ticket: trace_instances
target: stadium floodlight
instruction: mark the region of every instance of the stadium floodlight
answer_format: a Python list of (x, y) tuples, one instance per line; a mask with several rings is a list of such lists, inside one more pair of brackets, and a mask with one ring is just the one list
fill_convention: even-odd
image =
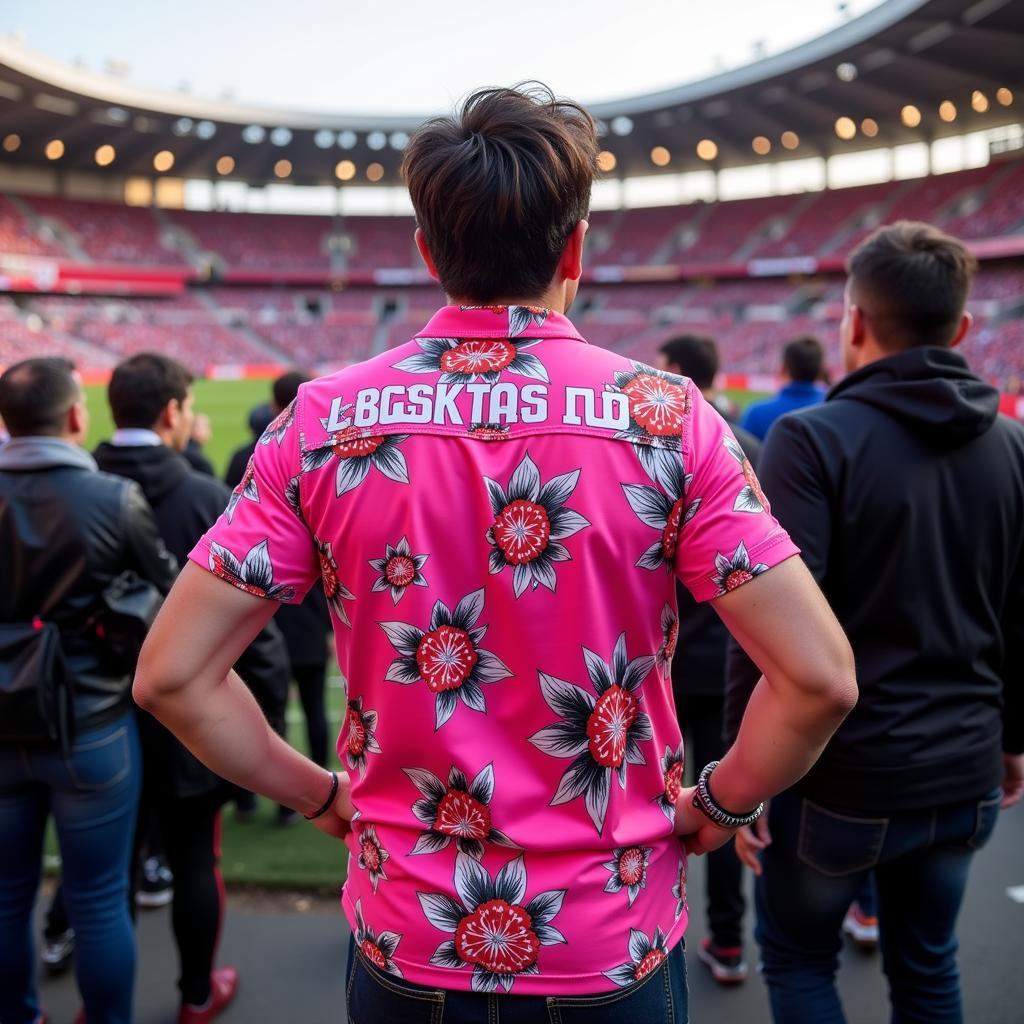
[(261, 143), (264, 139), (266, 135), (265, 129), (261, 125), (252, 124), (245, 127), (242, 132), (242, 138), (246, 143), (255, 145)]
[(873, 138), (877, 136), (879, 132), (879, 127), (876, 121), (872, 118), (864, 118), (861, 123), (861, 131), (866, 137)]
[(271, 130), (269, 137), (271, 144), (278, 147), (282, 147), (288, 145), (292, 139), (292, 131), (286, 127), (280, 126)]
[(911, 128), (915, 128), (920, 125), (922, 118), (920, 110), (911, 103), (902, 107), (901, 112), (901, 120), (904, 126)]
[(276, 177), (283, 179), (291, 175), (293, 167), (291, 161), (284, 159), (279, 159), (274, 165), (274, 173)]
[(671, 161), (671, 153), (665, 146), (654, 146), (650, 152), (650, 159), (656, 166), (663, 167), (667, 166)]
[(403, 131), (395, 131), (390, 134), (388, 142), (392, 148), (399, 151), (403, 150), (409, 141), (409, 137), (407, 133)]
[(160, 150), (154, 157), (153, 162), (153, 166), (156, 171), (162, 173), (170, 170), (174, 164), (174, 154), (168, 150)]
[(44, 151), (46, 158), (52, 161), (60, 159), (64, 154), (65, 150), (65, 146), (62, 140), (58, 139), (53, 139), (47, 143)]
[(320, 129), (314, 135), (314, 144), (321, 149), (327, 149), (333, 146), (335, 141), (335, 135), (330, 129)]
[(772, 146), (771, 142), (766, 136), (757, 136), (752, 141), (751, 145), (754, 152), (760, 156), (764, 156), (770, 153)]
[(214, 137), (217, 129), (213, 121), (206, 120), (200, 120), (195, 127), (195, 133), (197, 137), (205, 141)]
[(193, 127), (193, 122), (191, 118), (187, 117), (181, 117), (172, 123), (172, 131), (176, 136), (183, 137), (189, 134)]
[(955, 105), (952, 101), (946, 100), (939, 104), (938, 110), (939, 116), (944, 122), (951, 123), (955, 121), (957, 116), (957, 109)]
[(856, 136), (857, 128), (855, 122), (850, 118), (846, 116), (841, 116), (835, 121), (834, 128), (836, 134), (838, 138), (844, 141), (850, 141)]
[(632, 119), (623, 115), (614, 117), (610, 123), (611, 131), (616, 135), (622, 137), (628, 136), (633, 131), (634, 125)]
[(974, 111), (978, 113), (984, 113), (988, 111), (989, 107), (989, 101), (986, 95), (979, 90), (973, 90), (971, 98), (971, 105)]
[(15, 133), (11, 133), (4, 137), (2, 145), (4, 150), (9, 153), (13, 153), (19, 149), (21, 144), (21, 139), (19, 135)]
[(367, 145), (371, 150), (378, 151), (383, 149), (387, 144), (387, 135), (382, 131), (378, 130), (374, 130), (367, 135), (366, 141)]
[(116, 156), (116, 150), (111, 144), (104, 144), (97, 148), (94, 156), (96, 164), (102, 167), (109, 166), (114, 160)]
[(1000, 87), (996, 93), (996, 100), (1003, 106), (1008, 106), (1012, 105), (1014, 97), (1012, 91), (1005, 87)]
[(235, 167), (235, 159), (229, 155), (222, 155), (217, 161), (215, 166), (218, 173), (223, 176), (231, 174)]
[(382, 180), (384, 173), (384, 167), (379, 163), (376, 162), (369, 164), (366, 170), (366, 176), (369, 181), (376, 182)]
[(614, 153), (608, 150), (603, 150), (598, 154), (597, 161), (597, 165), (599, 170), (604, 173), (608, 173), (614, 170), (617, 164), (617, 159)]
[(850, 62), (843, 62), (836, 66), (835, 72), (837, 77), (840, 81), (848, 83), (854, 81), (858, 76), (858, 70), (856, 65)]
[(341, 181), (348, 181), (354, 178), (357, 170), (354, 162), (346, 159), (338, 162), (335, 168), (335, 175)]
[(780, 137), (780, 141), (783, 147), (788, 150), (794, 150), (798, 148), (800, 144), (800, 140), (798, 134), (793, 131), (787, 130), (782, 133)]
[(354, 148), (359, 140), (356, 132), (349, 129), (345, 129), (338, 133), (338, 144), (340, 148), (348, 150)]
[(709, 162), (714, 160), (718, 154), (718, 146), (712, 139), (703, 139), (698, 142), (696, 149), (697, 156), (702, 160)]

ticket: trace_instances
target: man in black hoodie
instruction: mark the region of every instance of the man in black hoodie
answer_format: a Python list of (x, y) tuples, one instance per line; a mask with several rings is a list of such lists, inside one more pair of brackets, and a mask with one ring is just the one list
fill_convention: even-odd
[[(152, 717), (140, 711), (145, 771), (142, 804), (156, 815), (175, 882), (172, 920), (181, 963), (182, 1007), (178, 1024), (201, 1024), (213, 1018), (232, 999), (238, 979), (233, 968), (212, 969), (223, 911), (221, 886), (218, 879), (219, 813), (232, 788), (209, 770)], [(96, 463), (106, 472), (136, 480), (152, 508), (161, 538), (181, 564), (196, 540), (236, 498), (217, 479), (194, 471), (181, 453), (192, 433), (192, 376), (181, 364), (161, 354), (141, 353), (116, 366), (107, 393), (117, 430), (112, 439), (95, 449)], [(236, 667), (241, 677), (257, 696), (276, 731), (283, 732), (288, 680), (287, 654), (280, 631), (270, 622), (251, 644)]]
[[(759, 471), (775, 513), (794, 539), (849, 636), (856, 658), (860, 700), (804, 780), (773, 800), (766, 825), (737, 836), (737, 851), (756, 872), (757, 936), (776, 1022), (843, 1022), (834, 979), (843, 915), (869, 871), (877, 877), (881, 942), (895, 1021), (948, 1024), (962, 1020), (954, 929), (972, 856), (991, 836), (1000, 809), (1019, 801), (1024, 790), (1024, 529), (1024, 427), (998, 414), (998, 394), (954, 351), (972, 322), (964, 306), (976, 262), (960, 243), (927, 225), (902, 222), (877, 230), (850, 257), (841, 334), (848, 375), (821, 404), (778, 420), (764, 446)], [(744, 697), (733, 691), (730, 704), (741, 707)]]

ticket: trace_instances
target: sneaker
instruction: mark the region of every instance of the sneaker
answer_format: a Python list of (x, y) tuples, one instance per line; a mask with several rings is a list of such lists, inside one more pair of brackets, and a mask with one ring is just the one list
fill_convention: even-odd
[(69, 929), (52, 937), (44, 934), (41, 952), (41, 960), (47, 971), (52, 974), (60, 974), (69, 966), (75, 946), (75, 934), (73, 929)]
[(237, 993), (239, 979), (237, 970), (232, 967), (224, 967), (213, 970), (210, 978), (211, 994), (205, 1006), (195, 1006), (183, 1003), (178, 1018), (178, 1024), (207, 1024), (223, 1011), (233, 1000)]
[(879, 941), (879, 929), (877, 917), (869, 916), (863, 913), (859, 905), (854, 901), (849, 908), (842, 925), (842, 930), (851, 937), (854, 943), (861, 949), (867, 952), (872, 952), (877, 948)]
[(715, 981), (723, 985), (736, 985), (741, 983), (747, 978), (747, 966), (743, 958), (742, 946), (720, 947), (713, 943), (710, 937), (704, 937), (698, 948), (698, 958), (708, 966)]
[(148, 857), (143, 863), (135, 898), (136, 906), (143, 908), (157, 908), (169, 904), (173, 898), (173, 888), (174, 876), (161, 857)]

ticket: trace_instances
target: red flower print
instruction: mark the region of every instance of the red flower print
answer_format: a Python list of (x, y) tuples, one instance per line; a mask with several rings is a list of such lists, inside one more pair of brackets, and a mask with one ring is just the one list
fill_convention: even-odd
[(718, 590), (718, 596), (732, 591), (768, 569), (767, 565), (763, 563), (752, 564), (744, 543), (740, 541), (731, 559), (718, 552), (715, 559), (716, 571), (711, 578)]
[(421, 571), (430, 556), (423, 554), (413, 555), (408, 540), (404, 535), (395, 546), (386, 544), (384, 558), (369, 559), (369, 564), (380, 574), (375, 580), (371, 589), (375, 592), (389, 590), (396, 606), (410, 585), (424, 587), (428, 585)]
[(641, 888), (646, 888), (647, 872), (652, 848), (640, 846), (619, 847), (614, 850), (613, 859), (602, 866), (611, 872), (611, 876), (605, 886), (604, 891), (608, 893), (616, 893), (625, 888), (627, 892), (627, 905), (631, 907)]
[(269, 540), (263, 540), (250, 549), (241, 563), (230, 550), (215, 542), (210, 543), (209, 567), (212, 573), (230, 583), (237, 588), (254, 596), (288, 602), (295, 598), (295, 587), (279, 585), (274, 582), (274, 571), (269, 552)]
[(506, 425), (495, 423), (477, 423), (472, 425), (467, 433), (469, 436), (479, 440), (490, 441), (496, 441), (507, 440), (510, 436), (510, 428)]
[(626, 987), (640, 981), (661, 966), (669, 958), (665, 935), (658, 926), (650, 939), (642, 932), (635, 929), (630, 929), (629, 949), (630, 961), (603, 974), (620, 987)]
[(368, 709), (364, 711), (362, 697), (348, 700), (345, 715), (347, 730), (345, 742), (345, 760), (350, 769), (358, 771), (361, 777), (366, 774), (368, 753), (380, 753), (381, 749), (375, 735), (378, 718), (377, 711)]
[(678, 436), (682, 429), (683, 416), (687, 409), (687, 394), (686, 387), (650, 373), (638, 373), (620, 389), (629, 397), (631, 418), (647, 433), (654, 436)]
[(678, 920), (686, 907), (687, 892), (686, 885), (686, 860), (681, 858), (676, 879), (672, 889), (672, 894), (676, 900), (676, 905), (675, 916)]
[(379, 881), (387, 879), (384, 865), (390, 857), (389, 853), (380, 843), (373, 825), (369, 824), (363, 828), (358, 838), (359, 855), (357, 862), (359, 869), (367, 871), (371, 882), (373, 892), (376, 893)]
[(623, 632), (617, 639), (610, 665), (593, 652), (583, 647), (583, 653), (592, 691), (538, 671), (542, 695), (559, 720), (536, 733), (528, 739), (543, 752), (555, 757), (573, 760), (562, 776), (551, 805), (560, 805), (584, 796), (585, 807), (598, 833), (602, 833), (609, 800), (612, 773), (616, 772), (621, 789), (625, 789), (627, 764), (647, 764), (639, 743), (653, 738), (649, 716), (639, 710), (640, 688), (654, 665), (654, 656), (645, 656), (627, 660), (626, 636)]
[(231, 522), (238, 504), (244, 499), (260, 504), (260, 497), (255, 477), (254, 457), (250, 457), (241, 480), (232, 492), (227, 505), (225, 513), (227, 520)]
[(355, 595), (341, 582), (338, 576), (338, 567), (333, 554), (331, 543), (321, 541), (314, 538), (319, 561), (321, 578), (325, 596), (340, 621), (347, 626), (352, 626), (343, 602), (347, 600), (354, 600)]
[(315, 447), (303, 450), (301, 461), (302, 473), (314, 472), (332, 463), (336, 463), (336, 493), (338, 497), (351, 491), (365, 480), (371, 468), (375, 468), (388, 479), (400, 483), (409, 483), (408, 466), (400, 447), (411, 435), (375, 435), (355, 426), (351, 426), (331, 435), (329, 439)]
[(415, 339), (420, 351), (395, 364), (394, 368), (410, 373), (439, 375), (439, 383), (471, 383), (477, 381), (495, 384), (507, 373), (546, 383), (550, 383), (548, 373), (538, 357), (526, 350), (540, 344), (538, 339), (529, 340), (512, 337), (487, 339), (422, 338)]
[(663, 642), (656, 655), (656, 662), (659, 668), (666, 677), (670, 676), (671, 663), (677, 648), (679, 633), (679, 620), (677, 612), (671, 605), (665, 604), (662, 610), (660, 622)]
[(507, 492), (499, 482), (485, 478), (495, 520), (485, 536), (492, 547), (489, 559), (489, 572), (496, 575), (511, 566), (514, 593), (517, 599), (531, 586), (535, 590), (542, 585), (554, 593), (556, 586), (555, 562), (571, 561), (571, 553), (562, 542), (591, 524), (582, 515), (564, 506), (575, 490), (580, 474), (580, 469), (554, 477), (542, 485), (539, 469), (527, 453), (511, 476)]
[(261, 445), (268, 445), (275, 440), (280, 448), (284, 437), (294, 421), (296, 404), (294, 400), (276, 416), (266, 429), (260, 439)]
[(398, 656), (388, 668), (385, 679), (407, 685), (423, 681), (435, 695), (435, 730), (450, 719), (460, 701), (473, 710), (486, 713), (486, 701), (481, 685), (499, 681), (511, 675), (510, 670), (495, 655), (479, 646), (489, 627), (476, 625), (484, 605), (484, 590), (480, 589), (462, 599), (452, 612), (442, 601), (435, 602), (427, 630), (402, 622), (379, 622)]
[(411, 854), (435, 853), (446, 849), (453, 839), (459, 851), (479, 859), (483, 856), (485, 842), (516, 848), (506, 835), (493, 827), (490, 806), (494, 788), (493, 765), (487, 764), (471, 782), (461, 770), (452, 765), (446, 784), (427, 769), (403, 769), (422, 795), (412, 806), (414, 816), (428, 828), (421, 834)]
[(446, 373), (474, 374), (498, 372), (508, 367), (516, 357), (517, 349), (510, 342), (503, 339), (462, 340), (453, 348), (442, 353), (440, 361), (440, 369)]
[(739, 444), (731, 435), (726, 435), (723, 441), (724, 446), (740, 465), (744, 480), (743, 485), (738, 493), (733, 506), (733, 511), (747, 512), (757, 514), (767, 510), (768, 504), (752, 466)]
[(654, 799), (660, 806), (670, 823), (675, 824), (676, 804), (681, 793), (684, 770), (683, 746), (681, 742), (675, 753), (670, 747), (665, 747), (665, 753), (662, 759), (662, 770), (663, 790)]
[(659, 531), (659, 538), (644, 551), (635, 564), (639, 567), (652, 570), (662, 567), (672, 570), (682, 529), (698, 511), (702, 502), (701, 498), (689, 500), (686, 493), (692, 480), (692, 474), (684, 474), (681, 457), (673, 453), (662, 452), (654, 461), (656, 486), (641, 484), (621, 484), (624, 494), (635, 514), (643, 523)]
[(355, 908), (357, 925), (354, 940), (359, 951), (377, 968), (401, 979), (402, 974), (393, 958), (403, 935), (387, 931), (376, 933), (366, 925), (362, 912), (361, 900), (357, 900)]
[(461, 960), (481, 966), (490, 973), (507, 976), (519, 973), (536, 962), (541, 943), (532, 929), (532, 919), (523, 909), (498, 898), (482, 904), (460, 921), (455, 933), (455, 951)]
[(595, 761), (604, 767), (620, 767), (624, 761), (629, 730), (639, 714), (639, 701), (630, 692), (614, 684), (599, 697), (587, 723), (588, 748)]
[(381, 436), (369, 435), (359, 428), (353, 426), (347, 428), (340, 432), (333, 435), (331, 444), (334, 454), (341, 459), (359, 458), (371, 455), (379, 449), (384, 442), (385, 438)]
[(538, 894), (528, 903), (524, 903), (528, 882), (523, 855), (508, 862), (493, 879), (477, 860), (461, 852), (456, 855), (454, 886), (458, 900), (441, 893), (416, 893), (425, 916), (435, 928), (454, 936), (441, 944), (430, 959), (431, 965), (453, 969), (472, 965), (472, 991), (494, 993), (500, 987), (509, 992), (517, 975), (538, 973), (542, 947), (567, 941), (551, 923), (560, 911), (566, 890), (552, 890)]

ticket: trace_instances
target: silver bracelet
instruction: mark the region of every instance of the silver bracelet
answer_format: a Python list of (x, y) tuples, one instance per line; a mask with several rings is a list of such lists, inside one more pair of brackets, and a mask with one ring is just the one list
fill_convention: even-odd
[(693, 805), (715, 824), (725, 829), (737, 829), (751, 824), (762, 814), (764, 807), (763, 801), (752, 811), (742, 815), (735, 815), (721, 807), (712, 797), (708, 783), (709, 779), (715, 768), (719, 765), (719, 761), (715, 760), (706, 765), (699, 776), (692, 801)]

